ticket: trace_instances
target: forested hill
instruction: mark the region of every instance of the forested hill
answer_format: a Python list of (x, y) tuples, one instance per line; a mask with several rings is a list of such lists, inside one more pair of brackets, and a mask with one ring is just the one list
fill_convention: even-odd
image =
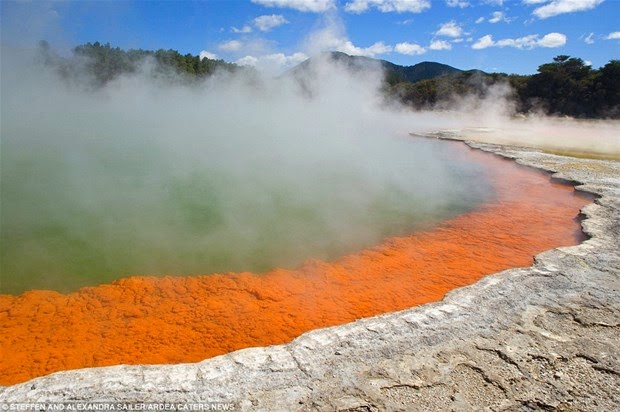
[[(400, 66), (387, 61), (349, 55), (339, 52), (332, 52), (322, 55), (354, 69), (379, 64), (385, 71), (384, 90), (388, 98), (395, 99), (415, 109), (433, 109), (449, 107), (457, 98), (467, 96), (486, 97), (494, 85), (510, 85), (516, 112), (525, 113), (533, 111), (584, 118), (620, 118), (620, 60), (613, 60), (599, 69), (592, 68), (581, 59), (563, 55), (555, 57), (552, 62), (539, 66), (537, 74), (528, 76), (502, 73), (486, 73), (479, 70), (461, 70), (450, 66), (432, 62), (424, 62), (411, 66)], [(303, 79), (314, 58), (302, 63), (288, 72), (299, 79)]]
[[(582, 59), (561, 55), (538, 67), (538, 73), (528, 76), (499, 73), (487, 73), (477, 70), (464, 71), (447, 65), (431, 62), (424, 62), (411, 66), (400, 66), (387, 61), (349, 55), (339, 52), (329, 52), (322, 55), (355, 69), (377, 64), (384, 69), (385, 75), (383, 89), (387, 99), (394, 99), (414, 109), (433, 109), (447, 107), (455, 98), (469, 96), (486, 97), (494, 85), (510, 85), (517, 112), (523, 113), (537, 111), (555, 115), (564, 115), (582, 118), (611, 118), (620, 119), (620, 60), (612, 60), (598, 70), (586, 65)], [(69, 78), (81, 76), (85, 73), (95, 87), (102, 86), (124, 73), (131, 73), (141, 69), (144, 62), (151, 62), (150, 74), (171, 81), (185, 81), (190, 83), (207, 77), (217, 71), (254, 73), (253, 69), (220, 60), (214, 60), (188, 54), (182, 55), (174, 50), (125, 50), (97, 42), (76, 46), (71, 57), (60, 57), (54, 53), (46, 42), (41, 42), (40, 49), (44, 61), (58, 69), (62, 75)], [(307, 70), (313, 59), (309, 59), (287, 72), (302, 81), (307, 74)]]
[(620, 60), (613, 60), (598, 70), (585, 64), (582, 59), (562, 55), (554, 58), (552, 62), (539, 66), (538, 73), (529, 76), (500, 73), (486, 73), (474, 70), (428, 79), (413, 83), (409, 82), (400, 82), (388, 85), (388, 94), (404, 103), (417, 109), (429, 109), (446, 107), (456, 98), (470, 96), (485, 97), (494, 90), (493, 85), (509, 85), (511, 98), (518, 113), (539, 112), (555, 115), (562, 115), (580, 118), (620, 118)]
[(172, 78), (179, 75), (186, 80), (202, 79), (212, 74), (217, 70), (232, 72), (243, 70), (240, 66), (220, 60), (215, 60), (187, 54), (183, 55), (175, 50), (167, 50), (161, 49), (156, 51), (137, 49), (123, 50), (117, 47), (112, 47), (109, 43), (103, 44), (96, 42), (77, 46), (73, 50), (73, 56), (69, 58), (62, 58), (52, 52), (48, 43), (43, 41), (38, 44), (47, 64), (56, 66), (64, 76), (71, 76), (77, 73), (88, 75), (97, 87), (103, 85), (123, 74), (137, 72), (145, 62), (150, 61), (153, 65), (152, 75)]
[(394, 84), (400, 82), (408, 82), (413, 83), (424, 80), (432, 79), (441, 76), (458, 74), (464, 71), (451, 66), (435, 62), (423, 62), (410, 66), (400, 66), (384, 60), (382, 60), (382, 64), (386, 72), (386, 81), (390, 84)]
[(385, 81), (389, 84), (393, 85), (401, 82), (413, 83), (449, 74), (456, 74), (462, 72), (462, 70), (444, 64), (433, 62), (422, 62), (412, 66), (403, 66), (395, 64), (385, 60), (379, 60), (362, 56), (353, 56), (340, 52), (325, 52), (318, 56), (307, 60), (292, 68), (287, 74), (292, 75), (297, 77), (304, 76), (314, 62), (321, 59), (328, 59), (332, 61), (337, 62), (353, 69), (360, 68), (365, 68), (378, 64), (385, 71)]

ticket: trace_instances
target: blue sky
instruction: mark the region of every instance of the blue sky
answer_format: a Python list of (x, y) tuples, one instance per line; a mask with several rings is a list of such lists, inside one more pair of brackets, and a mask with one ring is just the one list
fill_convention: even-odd
[(561, 54), (580, 57), (597, 68), (611, 60), (620, 58), (620, 0), (213, 0), (191, 1), (179, 0), (157, 1), (12, 1), (2, 0), (0, 19), (3, 45), (26, 46), (45, 38), (55, 47), (65, 51), (81, 43), (99, 41), (123, 48), (171, 49), (255, 66), (273, 72), (279, 72), (320, 51), (333, 50), (383, 59), (404, 65), (412, 65), (422, 61), (436, 61), (460, 68), (526, 74), (535, 73), (538, 66)]

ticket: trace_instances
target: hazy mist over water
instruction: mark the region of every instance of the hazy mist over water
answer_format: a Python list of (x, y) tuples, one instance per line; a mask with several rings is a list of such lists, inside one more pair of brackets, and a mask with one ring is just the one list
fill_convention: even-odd
[(254, 76), (219, 74), (194, 87), (160, 82), (142, 73), (121, 78), (95, 91), (61, 79), (50, 69), (34, 63), (30, 53), (2, 50), (2, 188), (0, 293), (14, 293), (33, 288), (48, 288), (65, 291), (134, 274), (188, 274), (246, 270), (263, 271), (276, 267), (292, 267), (309, 258), (333, 258), (373, 245), (389, 236), (402, 235), (472, 208), (488, 194), (481, 166), (449, 155), (452, 149), (444, 143), (410, 138), (406, 133), (431, 126), (439, 119), (431, 114), (414, 115), (407, 110), (383, 108), (379, 92), (382, 73), (372, 66), (352, 72), (327, 61), (320, 61), (303, 86), (291, 78), (270, 79)]

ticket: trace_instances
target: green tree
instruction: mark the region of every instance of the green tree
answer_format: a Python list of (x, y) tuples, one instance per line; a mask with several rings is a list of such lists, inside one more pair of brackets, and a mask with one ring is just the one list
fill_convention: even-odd
[(602, 117), (607, 117), (620, 118), (620, 60), (612, 60), (599, 70), (600, 76), (596, 79), (595, 84), (596, 89), (599, 91), (602, 98), (598, 115)]
[(538, 69), (538, 73), (530, 78), (524, 91), (524, 97), (529, 100), (530, 107), (540, 104), (549, 114), (560, 114), (581, 117), (592, 116), (596, 110), (592, 90), (592, 85), (595, 75), (590, 67), (582, 59), (561, 55), (554, 58), (552, 63), (542, 64)]
[[(49, 64), (55, 65), (67, 77), (77, 77), (80, 72), (85, 72), (92, 78), (95, 85), (100, 86), (105, 84), (122, 74), (135, 72), (147, 58), (151, 58), (155, 63), (155, 69), (151, 72), (155, 76), (160, 77), (173, 81), (192, 81), (199, 80), (214, 73), (218, 69), (232, 72), (240, 69), (237, 65), (220, 60), (202, 59), (189, 53), (182, 56), (178, 51), (160, 49), (156, 51), (151, 51), (139, 49), (123, 50), (118, 47), (114, 48), (108, 43), (102, 45), (99, 41), (78, 46), (74, 50), (74, 59), (66, 59), (62, 62), (58, 59)], [(46, 41), (39, 45), (40, 54), (47, 63), (51, 62), (50, 55), (50, 48)]]

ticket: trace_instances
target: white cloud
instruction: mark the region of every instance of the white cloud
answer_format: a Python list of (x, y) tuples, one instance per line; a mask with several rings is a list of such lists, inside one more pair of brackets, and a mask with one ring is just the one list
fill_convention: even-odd
[(273, 14), (271, 15), (264, 15), (257, 17), (253, 20), (254, 25), (262, 32), (267, 32), (279, 26), (289, 23), (282, 15), (277, 15)]
[(477, 24), (479, 24), (485, 21), (485, 18), (484, 17), (480, 17), (474, 22)]
[(470, 3), (466, 0), (446, 0), (446, 3), (448, 7), (454, 7), (465, 8), (470, 6)]
[(451, 21), (441, 25), (438, 31), (434, 33), (436, 35), (456, 38), (461, 36), (463, 34), (463, 30), (455, 21)]
[(345, 11), (353, 13), (362, 13), (367, 11), (371, 8), (375, 8), (384, 13), (391, 12), (403, 13), (404, 12), (419, 13), (431, 7), (430, 0), (352, 0), (345, 4)]
[(320, 13), (327, 11), (336, 7), (335, 0), (251, 0), (253, 3), (268, 7), (290, 8), (298, 11)]
[(368, 47), (360, 47), (353, 44), (346, 36), (344, 26), (339, 19), (328, 19), (327, 26), (310, 34), (304, 41), (305, 44), (304, 51), (311, 55), (324, 51), (339, 51), (351, 55), (374, 57), (377, 55), (391, 52), (393, 48), (381, 41), (375, 43)]
[(544, 3), (550, 1), (548, 0), (522, 0), (523, 4), (530, 5), (539, 4)]
[(594, 38), (593, 40), (594, 33), (591, 33), (584, 38), (584, 42), (587, 44), (593, 44), (594, 42)]
[(258, 62), (258, 60), (256, 57), (248, 55), (235, 61), (235, 63), (241, 66), (256, 66)]
[(484, 0), (483, 2), (490, 5), (499, 6), (503, 6), (504, 0)]
[(377, 42), (368, 47), (361, 47), (354, 45), (348, 38), (324, 38), (325, 42), (323, 44), (322, 50), (333, 50), (342, 52), (351, 55), (374, 57), (379, 54), (388, 53), (392, 51), (392, 47), (381, 42)]
[(348, 12), (353, 13), (357, 13), (357, 14), (365, 12), (369, 10), (370, 6), (369, 1), (357, 0), (353, 0), (355, 1), (350, 2), (345, 5), (345, 10)]
[(483, 49), (494, 46), (494, 42), (491, 35), (485, 35), (476, 41), (471, 47), (474, 49)]
[(604, 1), (602, 0), (552, 0), (551, 2), (535, 9), (532, 13), (540, 19), (544, 19), (558, 15), (568, 13), (590, 10), (596, 7)]
[(616, 31), (618, 32), (613, 32), (608, 35), (605, 39), (609, 40), (620, 39), (620, 31)]
[(231, 31), (234, 33), (248, 33), (252, 32), (252, 28), (248, 25), (245, 25), (240, 29), (236, 27), (231, 27)]
[(216, 60), (218, 59), (218, 56), (215, 54), (205, 50), (202, 50), (199, 54), (200, 61), (201, 60), (205, 58)]
[(536, 43), (541, 47), (552, 48), (560, 47), (566, 44), (566, 36), (561, 33), (554, 32), (546, 35)]
[(472, 46), (473, 49), (484, 49), (490, 47), (512, 47), (520, 49), (532, 49), (537, 47), (554, 48), (562, 46), (566, 44), (566, 36), (561, 33), (554, 32), (545, 35), (541, 38), (536, 34), (530, 35), (515, 39), (508, 38), (495, 41), (493, 40), (491, 35), (486, 35), (478, 39)]
[(352, 55), (357, 55), (362, 56), (373, 57), (379, 54), (383, 54), (388, 53), (392, 51), (392, 47), (381, 42), (377, 42), (368, 47), (364, 48), (355, 46), (351, 42), (347, 40), (338, 47), (337, 50)]
[(592, 66), (592, 62), (588, 60), (585, 60), (584, 63), (584, 65), (588, 66)]
[(237, 40), (232, 40), (221, 43), (218, 46), (219, 49), (224, 51), (231, 52), (240, 50), (242, 46), (243, 46), (241, 42)]
[(423, 54), (427, 51), (425, 48), (419, 45), (414, 43), (402, 42), (395, 45), (394, 50), (398, 53), (408, 55), (418, 55)]
[(447, 41), (443, 40), (433, 40), (430, 44), (428, 48), (432, 50), (450, 50), (452, 49), (452, 45)]
[(500, 11), (496, 11), (492, 13), (492, 16), (488, 21), (493, 24), (498, 23), (504, 21), (504, 22), (508, 22), (508, 21), (504, 13)]
[(308, 56), (300, 52), (298, 52), (291, 55), (286, 55), (282, 53), (271, 54), (263, 57), (267, 61), (276, 63), (280, 67), (290, 67), (298, 64), (308, 59)]
[(260, 70), (272, 73), (279, 73), (308, 59), (308, 55), (298, 52), (290, 55), (286, 55), (283, 53), (277, 53), (257, 56), (247, 55), (245, 57), (238, 59), (235, 63), (245, 66), (250, 66), (255, 67)]
[(391, 46), (387, 45), (382, 42), (377, 42), (368, 47), (364, 48), (355, 46), (351, 42), (347, 40), (339, 46), (336, 50), (352, 55), (364, 56), (371, 57), (375, 57), (376, 55), (388, 53), (393, 50)]

